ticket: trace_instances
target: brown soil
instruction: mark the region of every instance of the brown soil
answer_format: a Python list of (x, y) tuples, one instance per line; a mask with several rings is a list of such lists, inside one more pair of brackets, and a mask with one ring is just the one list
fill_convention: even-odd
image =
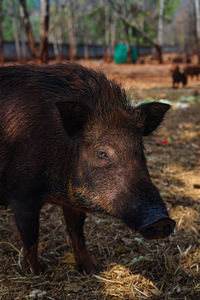
[[(152, 98), (156, 99), (165, 98), (175, 102), (182, 96), (187, 97), (195, 95), (194, 103), (187, 102), (188, 107), (182, 107), (176, 103), (168, 113), (165, 120), (159, 130), (153, 135), (145, 139), (145, 144), (147, 161), (151, 175), (169, 209), (170, 215), (177, 221), (176, 233), (164, 240), (156, 241), (146, 241), (130, 230), (118, 220), (104, 216), (89, 216), (86, 222), (85, 230), (88, 247), (100, 267), (100, 272), (90, 276), (82, 275), (74, 270), (74, 260), (69, 238), (65, 232), (64, 221), (59, 207), (49, 205), (42, 209), (41, 220), (39, 255), (44, 271), (39, 277), (31, 274), (24, 274), (20, 267), (20, 253), (21, 245), (11, 211), (0, 208), (0, 299), (4, 300), (19, 299), (113, 299), (176, 299), (195, 300), (200, 299), (200, 191), (199, 187), (200, 183), (200, 104), (198, 97), (200, 86), (200, 80), (189, 80), (187, 88), (172, 89), (169, 71), (169, 65), (124, 65), (104, 64), (100, 66), (98, 61), (81, 61), (82, 64), (102, 70), (107, 74), (109, 78), (113, 78), (122, 84), (128, 90), (132, 101), (141, 100)], [(169, 143), (164, 145), (157, 142), (169, 139)], [(38, 296), (34, 298), (31, 292), (36, 294), (38, 289)]]

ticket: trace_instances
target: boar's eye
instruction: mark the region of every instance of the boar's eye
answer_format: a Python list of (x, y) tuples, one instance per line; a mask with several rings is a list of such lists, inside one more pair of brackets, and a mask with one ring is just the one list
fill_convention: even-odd
[(103, 159), (110, 160), (108, 154), (104, 151), (101, 150), (97, 151), (97, 157), (101, 159)]

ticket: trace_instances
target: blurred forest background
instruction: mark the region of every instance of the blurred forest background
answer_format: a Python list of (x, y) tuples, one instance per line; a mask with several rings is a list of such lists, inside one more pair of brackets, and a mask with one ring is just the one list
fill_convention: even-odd
[(163, 62), (162, 52), (184, 52), (188, 55), (198, 54), (200, 60), (200, 51), (199, 47), (200, 33), (200, 23), (199, 0), (151, 0), (147, 1), (143, 0), (139, 1), (135, 0), (68, 0), (0, 0), (0, 53), (1, 65), (5, 60), (12, 59), (24, 62), (31, 58), (43, 63), (47, 63), (48, 59), (67, 59), (103, 57), (110, 62), (113, 58), (116, 45), (122, 43), (126, 44), (127, 50), (127, 62), (131, 62), (131, 47), (137, 48), (137, 58), (145, 54), (154, 53), (156, 59), (161, 63)]

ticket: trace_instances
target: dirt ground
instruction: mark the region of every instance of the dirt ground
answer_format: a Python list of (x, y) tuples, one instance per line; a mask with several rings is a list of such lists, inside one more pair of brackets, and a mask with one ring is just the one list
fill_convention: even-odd
[(163, 99), (171, 101), (172, 106), (160, 128), (151, 136), (145, 139), (146, 157), (152, 179), (159, 189), (172, 218), (176, 220), (177, 224), (175, 233), (167, 239), (158, 241), (146, 241), (130, 230), (118, 220), (110, 217), (89, 215), (86, 222), (85, 233), (88, 247), (100, 268), (100, 272), (90, 276), (80, 274), (74, 270), (74, 260), (70, 240), (66, 233), (63, 218), (59, 207), (49, 205), (42, 209), (41, 220), (39, 255), (44, 271), (41, 275), (24, 274), (20, 267), (20, 252), (21, 246), (11, 210), (0, 208), (0, 300), (45, 299), (95, 300), (100, 299), (173, 299), (196, 300), (200, 299), (200, 103), (199, 99), (200, 89), (200, 81), (190, 78), (187, 88), (172, 89), (169, 71), (169, 65), (125, 65), (105, 64), (100, 61), (79, 61), (84, 65), (103, 70), (109, 78), (114, 79), (127, 89), (132, 102), (150, 99)]

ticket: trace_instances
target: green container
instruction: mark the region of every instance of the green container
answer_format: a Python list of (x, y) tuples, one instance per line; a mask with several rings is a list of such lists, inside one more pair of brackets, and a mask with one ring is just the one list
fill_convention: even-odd
[(127, 46), (124, 44), (119, 44), (115, 46), (114, 55), (114, 61), (116, 64), (125, 63), (127, 62)]
[[(117, 64), (122, 64), (127, 62), (127, 48), (126, 44), (119, 44), (115, 46), (114, 55), (114, 62)], [(136, 63), (137, 59), (137, 48), (135, 46), (131, 45), (131, 59), (133, 63)]]

